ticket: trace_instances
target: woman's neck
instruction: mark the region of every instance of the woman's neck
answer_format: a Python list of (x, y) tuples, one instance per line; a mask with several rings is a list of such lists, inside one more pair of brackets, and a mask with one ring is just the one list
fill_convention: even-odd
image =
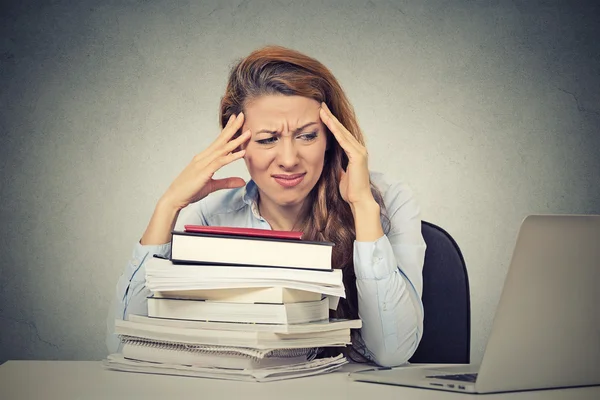
[(258, 203), (257, 202), (260, 215), (267, 221), (273, 230), (290, 231), (297, 227), (301, 219), (303, 212), (303, 206), (306, 202), (300, 204), (283, 207), (264, 199), (259, 196)]

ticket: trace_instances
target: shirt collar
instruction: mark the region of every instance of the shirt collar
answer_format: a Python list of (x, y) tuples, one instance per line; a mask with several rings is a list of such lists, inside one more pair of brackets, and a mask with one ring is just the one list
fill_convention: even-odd
[(245, 192), (243, 196), (243, 202), (249, 205), (253, 214), (256, 218), (261, 219), (260, 213), (259, 213), (257, 201), (258, 199), (258, 188), (253, 180), (249, 180), (245, 187)]

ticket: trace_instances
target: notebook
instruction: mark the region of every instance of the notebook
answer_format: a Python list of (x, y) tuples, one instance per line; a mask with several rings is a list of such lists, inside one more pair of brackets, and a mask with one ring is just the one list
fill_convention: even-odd
[(165, 364), (174, 364), (205, 367), (206, 368), (251, 369), (282, 367), (306, 362), (312, 360), (316, 354), (316, 349), (309, 348), (305, 349), (296, 349), (262, 352), (249, 348), (244, 351), (234, 347), (226, 348), (219, 346), (194, 346), (175, 343), (152, 341), (136, 338), (124, 340), (121, 354), (128, 359)]
[(287, 366), (240, 370), (236, 369), (193, 366), (188, 365), (147, 362), (129, 359), (120, 354), (110, 354), (102, 365), (108, 369), (131, 372), (159, 374), (211, 378), (241, 381), (264, 382), (296, 378), (334, 372), (349, 361), (341, 354), (335, 357), (320, 358), (302, 363)]
[(600, 215), (533, 215), (525, 218), (521, 225), (505, 282), (483, 358), (479, 365), (457, 365), (445, 367), (384, 368), (356, 372), (349, 375), (353, 380), (460, 392), (487, 393), (582, 386), (600, 385), (600, 289)]

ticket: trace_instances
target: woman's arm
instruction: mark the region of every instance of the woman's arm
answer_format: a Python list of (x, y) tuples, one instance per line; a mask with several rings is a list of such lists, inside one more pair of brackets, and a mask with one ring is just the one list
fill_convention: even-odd
[(367, 355), (379, 364), (388, 366), (399, 365), (407, 361), (417, 348), (422, 332), (423, 312), (421, 298), (422, 274), (425, 246), (421, 233), (421, 224), (418, 207), (409, 190), (397, 187), (385, 191), (384, 202), (392, 224), (390, 232), (384, 235), (376, 203), (371, 192), (367, 149), (333, 115), (326, 104), (322, 103), (320, 116), (348, 157), (347, 171), (341, 171), (339, 187), (341, 196), (351, 207), (355, 223), (356, 239), (354, 247), (354, 266), (358, 296), (359, 315), (363, 321), (361, 341), (366, 345)]
[[(373, 240), (362, 240), (358, 238), (369, 238), (369, 223), (365, 223), (366, 215), (355, 220), (357, 232), (357, 240), (354, 247), (354, 264), (358, 297), (359, 316), (362, 320), (361, 339), (366, 347), (364, 355), (383, 366), (394, 366), (403, 364), (411, 357), (418, 345), (422, 335), (423, 311), (421, 299), (422, 271), (425, 249), (425, 244), (421, 234), (421, 221), (419, 215), (419, 209), (408, 187), (396, 184), (385, 188), (384, 200), (391, 225), (389, 233)], [(371, 214), (370, 224), (382, 226), (379, 217), (375, 218)]]
[(223, 189), (242, 187), (246, 184), (243, 179), (237, 177), (213, 179), (213, 175), (222, 167), (243, 157), (245, 150), (235, 151), (250, 138), (250, 130), (236, 138), (232, 137), (243, 125), (244, 117), (242, 113), (232, 116), (215, 141), (204, 151), (196, 155), (172, 183), (158, 202), (147, 228), (140, 241), (135, 247), (133, 256), (117, 283), (116, 294), (107, 317), (107, 337), (106, 341), (109, 352), (115, 352), (119, 350), (120, 339), (114, 334), (114, 319), (126, 319), (129, 314), (147, 315), (147, 298), (149, 292), (145, 285), (145, 273), (144, 262), (155, 253), (166, 257), (170, 256), (170, 246), (171, 232), (178, 218), (180, 211), (192, 203), (197, 203), (211, 193)]
[(144, 265), (146, 260), (156, 254), (166, 257), (170, 256), (170, 243), (159, 245), (144, 245), (137, 243), (134, 248), (133, 254), (124, 271), (119, 278), (116, 288), (116, 292), (110, 307), (107, 318), (107, 331), (106, 344), (109, 353), (115, 353), (120, 351), (120, 341), (118, 335), (114, 334), (115, 319), (127, 319), (128, 314), (147, 315), (147, 297), (150, 293), (145, 284), (145, 269)]

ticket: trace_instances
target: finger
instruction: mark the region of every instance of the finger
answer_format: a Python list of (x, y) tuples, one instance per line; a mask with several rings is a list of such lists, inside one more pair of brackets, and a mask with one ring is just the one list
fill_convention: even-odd
[(236, 117), (236, 115), (235, 114), (231, 114), (224, 128), (230, 125), (232, 122)]
[(338, 132), (344, 135), (346, 139), (350, 141), (353, 144), (357, 145), (357, 147), (363, 147), (356, 139), (352, 134), (337, 118), (331, 111), (328, 107), (326, 103), (322, 102), (322, 107), (334, 126), (338, 127)]
[(358, 151), (360, 143), (359, 143), (354, 140), (355, 143), (349, 140), (348, 136), (353, 138), (351, 134), (347, 131), (339, 121), (335, 120), (333, 115), (329, 113), (322, 107), (320, 110), (320, 115), (322, 120), (332, 133), (342, 148), (346, 153), (353, 153)]
[(230, 141), (217, 152), (214, 152), (210, 158), (210, 161), (218, 157), (229, 154), (229, 153), (234, 152), (244, 143), (249, 140), (251, 136), (251, 130), (247, 130), (236, 138)]
[(236, 146), (231, 150), (229, 151), (237, 151), (243, 149), (245, 149), (248, 143), (252, 136), (252, 132), (248, 129), (237, 138), (234, 140), (230, 142)]
[(229, 142), (228, 143), (226, 147), (233, 146), (234, 149), (239, 146), (248, 141), (251, 137), (251, 131), (252, 130), (248, 129), (241, 134), (241, 135), (234, 139)]
[(213, 192), (219, 190), (226, 189), (230, 189), (242, 187), (246, 185), (246, 182), (242, 178), (238, 177), (227, 177), (229, 178), (218, 179), (214, 179), (211, 183), (210, 191)]
[[(219, 164), (213, 164), (214, 161), (220, 158), (231, 154), (238, 153), (236, 150), (243, 142), (248, 140), (251, 136), (250, 130), (247, 130), (244, 134), (220, 147), (218, 147), (217, 141), (212, 144), (202, 152), (194, 156), (192, 162), (194, 163), (197, 170), (202, 170), (208, 167), (213, 173), (223, 165)], [(234, 158), (230, 161), (226, 161), (229, 163), (243, 157), (243, 153), (242, 155)]]
[(220, 133), (217, 137), (217, 140), (215, 140), (215, 142), (221, 137), (226, 135), (230, 130), (230, 129), (235, 122), (238, 117), (236, 114), (232, 114), (229, 118), (226, 124), (223, 128)]
[(239, 151), (230, 153), (216, 158), (209, 163), (209, 170), (214, 173), (224, 166), (244, 157), (245, 153), (246, 153), (244, 149)]
[(357, 148), (359, 148), (362, 146), (356, 139), (335, 116), (330, 110), (325, 103), (322, 103), (322, 109), (326, 117), (327, 123), (328, 121), (328, 126), (332, 132), (332, 134), (335, 129), (335, 134), (343, 136), (345, 140), (346, 140)]
[(241, 128), (243, 124), (244, 118), (243, 112), (240, 112), (237, 116), (233, 113), (228, 122), (221, 132), (217, 137), (213, 143), (201, 153), (199, 155), (200, 158), (204, 158), (208, 157), (216, 152), (220, 154), (219, 149), (231, 140), (235, 133)]
[(222, 132), (222, 135), (220, 135), (219, 139), (224, 139), (227, 143), (233, 136), (243, 125), (245, 117), (242, 111), (232, 120), (232, 123), (225, 127)]

